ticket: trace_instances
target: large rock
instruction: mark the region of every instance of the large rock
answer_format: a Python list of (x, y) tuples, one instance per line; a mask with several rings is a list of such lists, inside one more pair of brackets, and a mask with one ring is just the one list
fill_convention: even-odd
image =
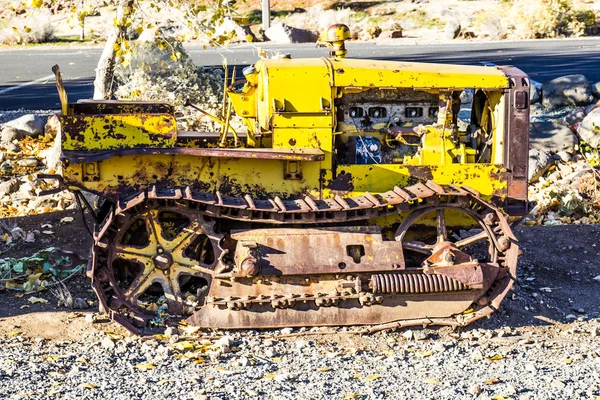
[(572, 129), (576, 130), (580, 123), (585, 117), (587, 113), (585, 107), (578, 107), (573, 110), (562, 119), (563, 123), (568, 126)]
[(4, 127), (10, 127), (23, 132), (28, 136), (36, 137), (44, 133), (45, 121), (38, 116), (32, 114), (28, 114), (8, 122), (4, 124)]
[(269, 40), (275, 43), (289, 44), (290, 43), (301, 43), (316, 42), (318, 38), (318, 34), (310, 30), (300, 29), (289, 26), (283, 23), (277, 23), (266, 30), (264, 34)]
[(216, 28), (214, 36), (225, 36), (230, 37), (235, 42), (251, 42), (256, 41), (256, 38), (248, 26), (241, 26), (234, 21), (230, 18), (225, 18), (222, 24)]
[(9, 195), (19, 190), (19, 182), (18, 180), (13, 178), (13, 179), (0, 183), (0, 197), (4, 196), (5, 195)]
[(22, 131), (18, 129), (8, 126), (7, 126), (2, 129), (0, 136), (0, 139), (4, 142), (11, 142), (16, 139), (17, 140), (23, 139), (23, 138), (27, 136), (27, 132)]
[(583, 140), (589, 145), (594, 148), (600, 148), (600, 108), (595, 108), (586, 116), (580, 124), (577, 131), (582, 140)]
[(600, 98), (600, 82), (597, 82), (591, 85), (591, 90), (594, 97)]
[(547, 151), (539, 149), (531, 149), (529, 152), (528, 176), (530, 184), (539, 180), (540, 177), (554, 164), (554, 160), (551, 153)]
[(562, 151), (566, 151), (571, 153), (575, 151), (574, 146), (579, 143), (577, 137), (569, 127), (556, 123), (548, 121), (544, 121), (542, 122), (534, 122), (530, 124), (530, 148), (547, 151), (553, 153), (557, 153)]
[(451, 40), (456, 38), (460, 35), (461, 29), (461, 24), (456, 21), (450, 21), (445, 25), (444, 35), (446, 39)]
[(543, 105), (547, 108), (555, 108), (565, 106), (582, 105), (586, 105), (594, 101), (591, 91), (591, 86), (584, 75), (578, 74), (559, 77), (543, 84)]
[(46, 135), (50, 135), (52, 137), (56, 137), (60, 131), (61, 127), (60, 123), (59, 114), (55, 114), (49, 118), (48, 119), (45, 125), (45, 133)]
[(539, 82), (532, 79), (530, 79), (531, 86), (530, 87), (530, 103), (537, 103), (537, 102), (541, 101), (543, 84)]

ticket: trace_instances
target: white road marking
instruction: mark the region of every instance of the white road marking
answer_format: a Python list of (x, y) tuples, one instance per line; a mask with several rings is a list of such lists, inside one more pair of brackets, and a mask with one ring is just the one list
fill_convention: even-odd
[(48, 80), (54, 77), (54, 75), (50, 75), (31, 81), (27, 82), (14, 86), (10, 87), (0, 90), (0, 95), (5, 93), (35, 84), (41, 82)]

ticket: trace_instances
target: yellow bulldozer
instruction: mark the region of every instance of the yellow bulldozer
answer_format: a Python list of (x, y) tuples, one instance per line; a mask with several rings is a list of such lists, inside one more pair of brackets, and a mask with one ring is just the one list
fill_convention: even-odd
[[(243, 121), (247, 132), (235, 132), (227, 117), (220, 132), (188, 132), (178, 130), (173, 108), (170, 104), (119, 101), (80, 101), (69, 105), (57, 73), (62, 102), (62, 174), (45, 177), (58, 180), (60, 188), (73, 191), (82, 208), (88, 208), (95, 219), (91, 257), (87, 272), (102, 309), (131, 331), (140, 332), (162, 315), (167, 324), (184, 320), (197, 326), (228, 329), (344, 325), (394, 324), (398, 326), (439, 324), (465, 325), (494, 312), (514, 283), (519, 249), (511, 227), (527, 214), (527, 169), (530, 80), (521, 70), (511, 66), (466, 66), (353, 59), (346, 57), (347, 26), (332, 26), (323, 40), (333, 48), (328, 57), (305, 59), (282, 58), (261, 60), (243, 70), (244, 78), (226, 89), (230, 106)], [(466, 90), (473, 94), (469, 113), (459, 99)], [(97, 205), (91, 205), (81, 191), (101, 197)]]

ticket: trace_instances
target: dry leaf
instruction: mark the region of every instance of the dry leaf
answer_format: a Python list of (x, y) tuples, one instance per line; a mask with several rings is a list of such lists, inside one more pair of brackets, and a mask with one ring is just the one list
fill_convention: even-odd
[(88, 361), (83, 357), (79, 357), (74, 361), (81, 363), (88, 363)]
[(160, 386), (167, 384), (165, 383), (174, 382), (173, 380), (167, 379), (165, 380), (161, 380), (157, 382), (157, 385), (162, 385)]
[(39, 303), (44, 304), (48, 303), (48, 300), (45, 300), (45, 299), (33, 296), (29, 298), (28, 301), (29, 302), (33, 304), (35, 304)]
[(270, 373), (265, 375), (264, 374), (263, 379), (274, 379), (276, 375), (275, 373)]
[(86, 383), (79, 386), (83, 389), (94, 389), (98, 387), (98, 385), (87, 383)]
[(135, 368), (142, 371), (146, 371), (155, 369), (155, 365), (151, 363), (140, 363), (142, 364), (138, 364), (133, 368)]
[(60, 220), (60, 223), (69, 223), (73, 222), (74, 218), (72, 217), (65, 217)]
[(52, 355), (46, 355), (48, 356), (43, 356), (44, 360), (51, 362), (55, 362), (61, 358), (60, 356)]
[(442, 383), (437, 379), (433, 378), (427, 378), (423, 380), (425, 383), (438, 385)]
[(371, 376), (367, 376), (365, 379), (369, 381), (374, 381), (381, 378), (381, 376), (377, 375), (369, 375)]
[(48, 375), (55, 378), (60, 377), (61, 377), (65, 374), (55, 371), (52, 371), (48, 372)]
[(195, 347), (193, 343), (188, 341), (183, 341), (175, 344), (174, 348), (177, 350), (182, 351), (189, 351), (194, 350), (194, 346)]
[(573, 362), (572, 359), (564, 359), (563, 362), (567, 364), (571, 364)]
[(356, 374), (352, 377), (355, 379), (360, 379), (361, 377), (361, 375), (360, 374)]
[(123, 339), (123, 335), (118, 334), (111, 332), (107, 332), (109, 331), (105, 332), (104, 332), (109, 338), (115, 341)]
[(326, 372), (330, 370), (331, 369), (327, 367), (323, 367), (321, 368), (317, 368), (316, 371), (319, 372)]
[(422, 352), (418, 351), (417, 354), (419, 356), (423, 358), (431, 356), (434, 353), (431, 350), (430, 351)]
[(496, 377), (488, 379), (484, 382), (486, 386), (487, 385), (491, 385), (496, 384), (501, 382), (501, 379)]
[(13, 336), (14, 337), (22, 334), (22, 332), (20, 331), (12, 331), (8, 333), (9, 336)]
[(190, 335), (194, 334), (200, 330), (200, 328), (199, 326), (181, 325), (177, 328), (179, 328), (179, 330), (187, 334), (191, 334)]
[(359, 399), (361, 395), (357, 393), (350, 393), (345, 395), (344, 400), (346, 400)]
[(273, 362), (280, 363), (282, 362), (282, 358), (280, 357), (275, 357), (271, 359)]
[(503, 359), (503, 356), (501, 355), (495, 355), (486, 359), (487, 362), (489, 362), (501, 360)]

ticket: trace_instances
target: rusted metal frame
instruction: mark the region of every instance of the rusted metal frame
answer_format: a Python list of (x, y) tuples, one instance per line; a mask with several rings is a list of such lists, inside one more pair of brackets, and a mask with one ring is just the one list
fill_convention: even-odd
[(289, 151), (258, 149), (213, 148), (197, 148), (179, 147), (151, 148), (139, 147), (135, 148), (120, 149), (108, 151), (63, 151), (63, 159), (69, 163), (74, 164), (90, 162), (97, 162), (119, 156), (148, 155), (184, 155), (200, 157), (204, 157), (244, 159), (266, 159), (288, 161), (324, 161), (324, 153), (319, 150), (313, 149), (307, 149), (303, 151)]
[(128, 101), (103, 100), (99, 101), (89, 100), (81, 100), (76, 103), (69, 104), (69, 107), (73, 114), (80, 115), (111, 114), (129, 114), (133, 113), (156, 114), (174, 114), (174, 108), (170, 104), (164, 103)]
[(59, 193), (65, 190), (68, 190), (68, 186), (66, 185), (62, 176), (57, 174), (38, 174), (36, 178), (43, 180), (53, 180), (58, 182), (57, 188), (46, 190), (40, 192), (40, 196), (44, 196)]
[(525, 215), (528, 210), (527, 196), (529, 133), (529, 104), (531, 83), (527, 75), (517, 68), (512, 66), (503, 66), (499, 68), (508, 76), (510, 84), (504, 95), (506, 107), (505, 111), (507, 128), (505, 134), (504, 141), (505, 145), (504, 164), (508, 172), (508, 181), (506, 205), (511, 211), (511, 215)]

